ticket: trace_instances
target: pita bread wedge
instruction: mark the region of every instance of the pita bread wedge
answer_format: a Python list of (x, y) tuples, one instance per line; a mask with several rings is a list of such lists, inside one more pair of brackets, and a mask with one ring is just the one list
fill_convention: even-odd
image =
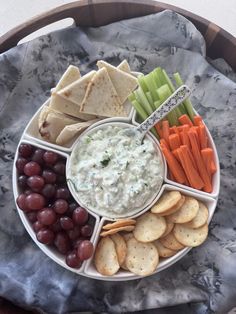
[(93, 120), (82, 122), (82, 121), (77, 123), (65, 126), (59, 134), (56, 140), (56, 143), (59, 145), (63, 145), (67, 143), (73, 139), (76, 136), (82, 133), (83, 131), (94, 123), (99, 121), (99, 119), (95, 119)]
[(75, 119), (72, 117), (67, 116), (64, 114), (53, 110), (49, 107), (45, 106), (42, 110), (40, 114), (39, 120), (39, 132), (42, 138), (50, 142), (55, 142), (57, 137), (64, 128), (65, 126), (77, 123), (79, 119)]
[(126, 59), (122, 61), (117, 67), (117, 69), (118, 69), (127, 73), (131, 74), (131, 70), (129, 65)]
[(110, 78), (106, 69), (107, 68), (103, 68), (98, 70), (92, 79), (89, 85), (81, 107), (81, 112), (96, 115), (108, 117), (121, 116), (125, 116), (127, 115), (124, 110), (123, 106), (121, 106), (119, 98)]
[(86, 121), (91, 120), (96, 118), (96, 116), (83, 113), (80, 112), (80, 107), (76, 104), (72, 102), (67, 100), (60, 96), (56, 93), (53, 93), (51, 97), (50, 104), (50, 108), (61, 112)]
[(83, 76), (81, 78), (57, 92), (58, 95), (69, 101), (73, 102), (79, 106), (81, 106), (82, 103), (84, 98), (89, 84), (96, 73), (96, 71), (90, 71), (90, 72)]
[(81, 77), (80, 72), (78, 67), (71, 65), (69, 65), (69, 66), (62, 76), (57, 85), (56, 86), (54, 91), (58, 91), (62, 89), (73, 82), (77, 80)]
[(122, 104), (124, 103), (130, 93), (137, 87), (138, 83), (137, 79), (133, 76), (123, 71), (118, 69), (115, 67), (104, 61), (99, 61), (98, 60), (97, 65), (99, 69), (106, 68), (110, 77), (111, 80), (116, 90)]

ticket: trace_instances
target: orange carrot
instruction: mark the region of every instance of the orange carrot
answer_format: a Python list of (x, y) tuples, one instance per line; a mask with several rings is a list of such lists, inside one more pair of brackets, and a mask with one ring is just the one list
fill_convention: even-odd
[(160, 138), (164, 137), (163, 136), (162, 127), (162, 122), (161, 121), (159, 122), (155, 125), (155, 128)]
[(187, 150), (189, 157), (190, 158), (193, 165), (196, 170), (198, 169), (197, 166), (197, 165), (193, 156), (191, 149), (187, 146)]
[(198, 146), (199, 150), (201, 149), (199, 138), (199, 129), (198, 131), (199, 127), (194, 126), (189, 129), (193, 132), (194, 132), (195, 136)]
[(187, 124), (191, 126), (193, 126), (193, 124), (188, 115), (184, 114), (185, 115), (180, 116), (178, 119), (181, 125)]
[(214, 160), (214, 153), (212, 149), (210, 148), (206, 148), (201, 150), (201, 155), (206, 166), (209, 176), (213, 175), (216, 171), (217, 170), (216, 167)]
[(167, 148), (168, 149), (170, 149), (169, 145), (163, 137), (161, 140), (160, 138), (160, 142), (161, 148), (163, 146)]
[(208, 141), (205, 127), (206, 126), (202, 124), (198, 127), (199, 131), (199, 138), (201, 149), (203, 149), (207, 148), (207, 139)]
[(166, 159), (169, 169), (172, 173), (174, 177), (177, 182), (182, 184), (186, 183), (186, 177), (184, 172), (181, 166), (174, 156), (169, 150), (164, 147), (162, 147), (162, 151)]
[(188, 132), (188, 135), (190, 140), (193, 156), (195, 161), (197, 165), (198, 171), (204, 183), (204, 188), (202, 189), (206, 192), (212, 192), (212, 186), (210, 178), (207, 172), (207, 170), (201, 155), (198, 145), (196, 136), (193, 129)]
[(169, 176), (170, 180), (175, 181), (175, 179), (171, 171), (169, 171)]
[(194, 119), (194, 125), (196, 126), (200, 126), (202, 123), (202, 117), (198, 115), (199, 116), (194, 116), (193, 121)]
[(172, 126), (170, 129), (170, 134), (178, 134), (179, 135), (182, 130), (182, 126)]
[(170, 149), (173, 150), (179, 147), (180, 147), (180, 138), (178, 134), (172, 134), (170, 135), (169, 136), (169, 141)]
[(169, 143), (169, 134), (170, 136), (169, 129), (169, 124), (168, 120), (164, 120), (163, 122), (162, 120), (162, 124), (163, 138), (167, 141), (165, 142)]
[(176, 150), (172, 150), (172, 153), (177, 160), (179, 163), (180, 161), (178, 153), (178, 149), (174, 149)]
[(186, 145), (182, 145), (177, 151), (178, 151), (179, 157), (181, 161), (181, 164), (183, 168), (191, 187), (200, 190), (204, 187), (204, 183), (200, 176), (198, 172), (195, 168), (188, 154), (188, 149)]
[(185, 145), (187, 145), (190, 149), (190, 146), (191, 148), (190, 143), (187, 132), (183, 131), (184, 132), (181, 132), (180, 136), (182, 144)]

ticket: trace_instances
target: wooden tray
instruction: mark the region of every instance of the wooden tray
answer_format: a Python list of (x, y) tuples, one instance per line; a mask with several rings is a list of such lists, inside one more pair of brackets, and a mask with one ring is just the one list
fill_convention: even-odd
[(207, 56), (213, 59), (220, 58), (224, 58), (227, 63), (236, 71), (236, 38), (231, 35), (223, 29), (209, 21), (192, 13), (174, 6), (150, 0), (121, 0), (117, 1), (107, 0), (82, 0), (79, 1), (60, 6), (37, 16), (14, 28), (1, 37), (0, 38), (0, 53), (1, 53), (17, 45), (20, 40), (31, 33), (47, 25), (65, 18), (70, 17), (74, 19), (76, 25), (83, 26), (92, 26), (94, 27), (104, 25), (113, 22), (134, 17), (142, 16), (162, 11), (166, 9), (169, 9), (181, 14), (190, 20), (202, 34), (205, 39), (207, 47)]

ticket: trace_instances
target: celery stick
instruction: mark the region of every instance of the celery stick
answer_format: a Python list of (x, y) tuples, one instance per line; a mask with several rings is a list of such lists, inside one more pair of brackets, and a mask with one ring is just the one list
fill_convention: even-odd
[[(191, 101), (187, 98), (183, 103), (187, 112), (187, 113), (192, 121), (193, 121), (193, 119), (195, 115), (193, 109), (193, 107)], [(173, 73), (175, 74), (173, 75), (175, 80), (178, 87), (182, 86), (184, 83), (178, 72), (177, 73)]]
[(161, 103), (161, 102), (162, 101), (158, 100), (154, 102), (154, 105), (156, 109), (160, 107)]
[(164, 79), (165, 77), (166, 85), (167, 83), (172, 93), (175, 91), (175, 88), (168, 75), (164, 69), (162, 71)]
[(152, 97), (151, 92), (150, 93), (149, 91), (145, 93), (146, 97), (147, 97), (148, 101), (149, 102), (151, 106), (153, 111), (156, 109), (154, 105), (154, 102)]
[(154, 72), (156, 76), (158, 79), (158, 84), (159, 82), (158, 86), (160, 87), (165, 84), (166, 84), (165, 79), (164, 80), (162, 69), (159, 67), (155, 69)]
[(147, 113), (141, 105), (137, 100), (133, 100), (132, 103), (133, 106), (137, 112), (140, 117), (143, 121), (148, 118), (148, 114)]
[(138, 82), (143, 91), (143, 92), (147, 92), (148, 90), (148, 88), (145, 82), (145, 76), (143, 75), (144, 76), (139, 76), (138, 78)]
[(155, 128), (153, 128), (149, 130), (153, 133), (153, 135), (159, 139), (159, 136)]
[(134, 93), (131, 93), (128, 97), (129, 101), (131, 102), (136, 99)]
[(155, 78), (152, 72), (150, 73), (149, 74), (145, 76), (144, 80), (145, 80), (146, 85), (151, 93), (152, 97), (154, 101), (158, 99), (158, 97), (156, 91), (156, 90), (158, 87), (156, 83)]
[(153, 110), (146, 97), (142, 89), (140, 87), (135, 91), (134, 92), (134, 93), (136, 97), (136, 98), (140, 104), (141, 104), (143, 108), (144, 106), (146, 113), (147, 111), (148, 115), (151, 115), (153, 111)]

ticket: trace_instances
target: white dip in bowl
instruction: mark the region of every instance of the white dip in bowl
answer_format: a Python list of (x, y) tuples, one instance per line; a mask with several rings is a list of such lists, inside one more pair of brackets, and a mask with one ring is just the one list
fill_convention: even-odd
[(72, 153), (69, 166), (67, 172), (67, 178), (73, 189), (81, 206), (82, 206), (102, 216), (113, 218), (126, 217), (138, 212), (146, 207), (158, 193), (162, 185), (164, 168), (162, 159), (160, 153), (151, 137), (145, 137), (141, 145), (136, 141), (135, 137), (131, 137), (124, 132), (124, 126), (112, 124), (104, 124), (91, 130), (82, 136), (75, 146)]

